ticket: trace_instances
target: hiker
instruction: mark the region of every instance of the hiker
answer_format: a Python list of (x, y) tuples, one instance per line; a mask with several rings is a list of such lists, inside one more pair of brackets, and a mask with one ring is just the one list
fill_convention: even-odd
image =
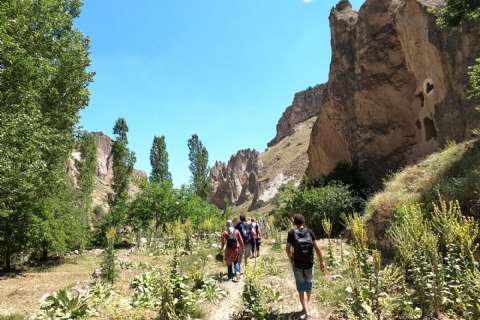
[(246, 267), (248, 263), (248, 259), (252, 254), (252, 243), (255, 236), (255, 233), (253, 229), (251, 224), (248, 223), (245, 215), (244, 214), (240, 214), (239, 219), (240, 217), (240, 221), (236, 226), (236, 228), (240, 233), (242, 237), (244, 244), (244, 249), (240, 255), (239, 261), (241, 262), (242, 258), (243, 258)]
[(311, 318), (309, 306), (313, 284), (314, 250), (318, 256), (321, 271), (324, 272), (325, 266), (320, 248), (316, 242), (316, 238), (314, 232), (305, 226), (305, 219), (303, 215), (299, 214), (295, 214), (293, 217), (295, 227), (288, 232), (286, 251), (287, 256), (291, 261), (297, 289), (300, 301), (303, 307), (302, 312), (306, 315), (306, 319)]
[(234, 228), (231, 220), (226, 221), (226, 230), (223, 232), (221, 245), (220, 252), (224, 252), (224, 256), (227, 266), (228, 280), (239, 281), (240, 269), (239, 267), (237, 268), (236, 264), (239, 264), (239, 253), (243, 250), (244, 244), (242, 237), (239, 231)]
[(258, 258), (260, 254), (260, 247), (262, 239), (262, 231), (259, 223), (256, 219), (252, 218), (251, 219), (251, 224), (255, 235), (254, 240), (252, 243), (252, 245), (253, 257)]

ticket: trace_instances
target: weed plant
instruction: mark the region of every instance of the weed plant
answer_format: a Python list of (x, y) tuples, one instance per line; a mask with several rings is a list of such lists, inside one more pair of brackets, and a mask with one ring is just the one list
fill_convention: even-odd
[(103, 280), (109, 283), (113, 284), (117, 276), (117, 272), (115, 264), (115, 260), (114, 245), (116, 237), (116, 231), (114, 227), (112, 227), (107, 231), (106, 236), (107, 243), (106, 246), (104, 256), (101, 267)]

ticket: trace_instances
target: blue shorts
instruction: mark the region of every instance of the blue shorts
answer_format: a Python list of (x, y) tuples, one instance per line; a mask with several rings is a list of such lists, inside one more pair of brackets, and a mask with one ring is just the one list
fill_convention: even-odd
[(299, 292), (310, 292), (312, 291), (313, 283), (313, 267), (309, 269), (303, 269), (293, 266), (293, 271), (295, 279), (297, 290)]

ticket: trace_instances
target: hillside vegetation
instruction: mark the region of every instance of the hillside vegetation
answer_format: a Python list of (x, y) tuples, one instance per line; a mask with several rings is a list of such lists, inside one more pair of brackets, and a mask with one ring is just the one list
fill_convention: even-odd
[(365, 212), (365, 219), (369, 228), (369, 235), (371, 239), (376, 239), (379, 246), (385, 245), (385, 231), (393, 218), (395, 210), (404, 204), (418, 202), (431, 206), (432, 201), (436, 201), (441, 197), (446, 200), (458, 200), (465, 214), (477, 216), (480, 203), (479, 195), (480, 189), (480, 144), (477, 139), (460, 144), (450, 143), (440, 152), (431, 155), (421, 162), (403, 169), (386, 181), (384, 190), (378, 193), (368, 202)]

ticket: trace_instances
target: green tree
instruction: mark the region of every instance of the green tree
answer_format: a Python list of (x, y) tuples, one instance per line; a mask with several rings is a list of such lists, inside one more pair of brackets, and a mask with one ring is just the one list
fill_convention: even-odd
[(446, 0), (442, 6), (439, 11), (439, 16), (437, 21), (440, 26), (448, 28), (456, 27), (460, 25), (463, 21), (468, 20), (474, 20), (480, 18), (480, 1), (476, 0)]
[(150, 181), (154, 182), (171, 181), (171, 175), (169, 171), (168, 159), (169, 159), (164, 136), (159, 137), (155, 136), (153, 142), (152, 147), (150, 153), (150, 162), (152, 167), (152, 171), (150, 177)]
[[(475, 21), (476, 24), (480, 18), (480, 0), (446, 0), (443, 6), (440, 8), (437, 23), (444, 28), (452, 28), (460, 26), (464, 21)], [(480, 58), (478, 58), (476, 64), (470, 67), (468, 73), (470, 80), (471, 90), (470, 88), (471, 97), (480, 97)]]
[(208, 161), (208, 152), (196, 134), (194, 134), (188, 141), (189, 154), (189, 158), (190, 162), (189, 168), (192, 174), (192, 185), (194, 193), (203, 199), (207, 199), (210, 191), (209, 189), (208, 176), (209, 172)]
[(126, 202), (128, 195), (128, 188), (131, 176), (136, 159), (134, 153), (129, 151), (127, 134), (129, 129), (125, 119), (120, 117), (116, 122), (113, 131), (115, 135), (115, 141), (113, 142), (112, 149), (113, 186), (114, 194), (111, 205), (114, 207), (120, 203)]
[(90, 224), (90, 219), (92, 208), (92, 193), (94, 189), (97, 164), (97, 150), (95, 141), (95, 137), (92, 133), (82, 132), (77, 139), (77, 148), (80, 153), (81, 157), (80, 159), (76, 160), (76, 166), (78, 170), (77, 185), (79, 201), (79, 205), (82, 209), (84, 213), (84, 218), (82, 223), (86, 225)]
[[(178, 193), (173, 189), (170, 181), (166, 180), (159, 183), (144, 181), (140, 184), (141, 191), (130, 205), (129, 212), (128, 223), (138, 235), (142, 233), (144, 234), (150, 231), (149, 237), (154, 236), (165, 223), (176, 221), (179, 203)], [(153, 224), (153, 228), (149, 231), (149, 227)]]
[(89, 93), (87, 87), (94, 75), (86, 71), (90, 63), (88, 52), (88, 40), (74, 27), (73, 20), (80, 15), (81, 0), (46, 0), (42, 1), (26, 0), (6, 0), (0, 2), (0, 152), (0, 235), (0, 254), (3, 258), (6, 269), (10, 269), (12, 257), (28, 248), (33, 243), (28, 239), (35, 221), (53, 219), (50, 224), (55, 224), (55, 215), (45, 214), (43, 209), (60, 194), (66, 183), (65, 163), (73, 146), (74, 137), (73, 130), (79, 119), (79, 112), (88, 102)]

